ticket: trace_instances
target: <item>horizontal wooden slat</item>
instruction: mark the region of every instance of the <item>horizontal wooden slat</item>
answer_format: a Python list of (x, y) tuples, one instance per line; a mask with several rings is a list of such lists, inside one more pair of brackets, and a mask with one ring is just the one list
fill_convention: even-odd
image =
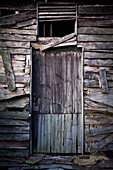
[(105, 43), (105, 41), (108, 42), (113, 41), (113, 35), (78, 35), (78, 41), (83, 42), (90, 42), (95, 41), (95, 42), (99, 41), (100, 42), (104, 41)]
[(84, 58), (87, 59), (113, 59), (113, 53), (103, 53), (99, 52), (101, 53), (95, 52), (85, 52), (84, 54)]
[(21, 48), (30, 48), (30, 42), (22, 42), (8, 41), (0, 41), (0, 47), (13, 47), (18, 48), (16, 47)]
[(78, 19), (78, 26), (83, 27), (81, 26), (87, 27), (91, 27), (92, 26), (96, 27), (103, 26), (108, 27), (109, 26), (113, 26), (113, 20), (108, 20), (107, 19), (105, 20), (106, 19), (102, 20), (97, 19), (99, 20), (95, 19)]
[(0, 112), (0, 119), (3, 119), (1, 118), (6, 119), (14, 119), (25, 120), (29, 118), (29, 112), (20, 112), (16, 111), (8, 112), (3, 111), (5, 112)]
[[(16, 127), (11, 125), (12, 126), (7, 125), (9, 126), (0, 126), (0, 133), (5, 134), (19, 134), (17, 133), (21, 134), (19, 133), (24, 134), (29, 133), (30, 128), (28, 124), (28, 126), (24, 125), (26, 126), (19, 126), (17, 125)], [(6, 121), (7, 121), (7, 120), (6, 119)], [(11, 122), (12, 122), (12, 121), (11, 120)]]
[(10, 141), (28, 141), (29, 139), (29, 134), (0, 134), (0, 140), (5, 141), (3, 140)]
[(0, 22), (1, 20), (0, 25), (1, 26), (15, 25), (18, 21), (19, 22), (24, 21), (30, 19), (35, 18), (36, 14), (36, 12), (34, 11), (29, 11), (27, 12), (20, 13), (18, 14), (14, 14), (6, 16), (0, 17)]
[(36, 30), (30, 29), (31, 30), (27, 29), (29, 30), (26, 29), (25, 31), (25, 28), (20, 30), (21, 29), (17, 29), (5, 28), (0, 28), (0, 34), (14, 34), (27, 35), (36, 35)]
[(113, 60), (111, 59), (105, 60), (97, 59), (99, 60), (95, 59), (89, 60), (91, 59), (87, 60), (89, 59), (85, 59), (84, 62), (85, 65), (94, 66), (108, 66), (109, 68), (109, 66), (113, 67)]
[(79, 6), (78, 8), (78, 12), (81, 14), (86, 14), (90, 15), (88, 14), (92, 15), (97, 14), (95, 15), (109, 14), (113, 14), (113, 6), (106, 6), (108, 5), (104, 6), (90, 6), (86, 5), (88, 6)]
[(104, 35), (108, 34), (107, 35), (111, 34), (109, 35), (113, 35), (113, 28), (106, 28), (92, 27), (79, 27), (78, 30), (78, 34), (90, 34), (94, 35), (92, 34), (98, 35), (102, 34)]
[(101, 50), (99, 51), (104, 50), (109, 50), (105, 52), (111, 53), (109, 52), (113, 52), (113, 42), (90, 42), (86, 43), (78, 42), (77, 48), (78, 47), (85, 47), (85, 51), (88, 50), (86, 51), (91, 50), (96, 50), (97, 53), (97, 50)]
[[(27, 54), (31, 54), (31, 50), (30, 49), (24, 49), (24, 48), (21, 48), (19, 49), (19, 48), (8, 48), (8, 50), (11, 54), (26, 54), (27, 55)], [(0, 48), (0, 54), (2, 49), (4, 49), (4, 48)], [(5, 48), (5, 49), (7, 49)]]
[(11, 150), (7, 149), (0, 149), (0, 156), (6, 156), (19, 157), (28, 157), (29, 155), (29, 150), (28, 149), (22, 150), (21, 149), (17, 151), (16, 149)]
[(36, 36), (34, 35), (22, 35), (14, 34), (16, 35), (6, 34), (0, 34), (0, 39), (3, 40), (8, 40), (21, 41), (36, 41)]
[[(17, 26), (12, 26), (12, 28), (20, 28), (25, 29), (23, 28), (27, 26), (31, 26), (35, 24), (36, 24), (36, 19), (29, 19), (29, 20), (21, 22), (19, 22), (15, 25)], [(28, 28), (27, 27), (27, 29), (28, 29)]]
[[(93, 87), (99, 88), (100, 87), (99, 82), (99, 80), (84, 80), (84, 86), (88, 88), (95, 88)], [(113, 81), (109, 82), (111, 81), (108, 82), (108, 87), (113, 87)]]
[(9, 141), (0, 141), (0, 149), (18, 149), (16, 150), (21, 149), (27, 149), (29, 145), (29, 143), (27, 142), (23, 142)]
[(30, 124), (28, 122), (20, 120), (15, 120), (9, 119), (5, 120), (7, 119), (0, 119), (0, 125), (3, 126), (3, 125), (8, 126), (6, 125), (11, 126), (17, 126), (15, 125), (20, 126), (28, 126)]

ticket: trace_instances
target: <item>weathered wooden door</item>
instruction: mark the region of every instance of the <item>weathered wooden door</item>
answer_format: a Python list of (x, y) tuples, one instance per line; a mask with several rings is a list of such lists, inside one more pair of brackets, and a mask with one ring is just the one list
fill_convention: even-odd
[(36, 153), (82, 153), (82, 130), (83, 124), (82, 126), (81, 102), (81, 51), (74, 47), (68, 47), (66, 48), (58, 48), (50, 49), (44, 52), (34, 51), (33, 58), (33, 152)]

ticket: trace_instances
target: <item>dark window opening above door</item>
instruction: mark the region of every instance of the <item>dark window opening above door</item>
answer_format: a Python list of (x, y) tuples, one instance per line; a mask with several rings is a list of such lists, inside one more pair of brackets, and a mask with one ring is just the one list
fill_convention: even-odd
[(71, 33), (74, 32), (75, 21), (73, 20), (69, 21), (65, 21), (49, 22), (40, 22), (39, 25), (39, 37), (61, 37)]

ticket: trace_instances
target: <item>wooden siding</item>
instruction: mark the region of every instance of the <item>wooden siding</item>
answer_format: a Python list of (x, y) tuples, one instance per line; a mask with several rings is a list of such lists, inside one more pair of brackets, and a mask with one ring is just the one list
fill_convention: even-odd
[(113, 36), (113, 26), (112, 22), (113, 16), (112, 10), (113, 6), (107, 5), (79, 5), (78, 8), (78, 47), (85, 47), (84, 58), (84, 83), (85, 105), (85, 116), (86, 138), (86, 152), (92, 152), (102, 150), (113, 150), (113, 136), (112, 127), (113, 99), (113, 61), (113, 52), (112, 48)]
[[(28, 157), (30, 148), (29, 144), (30, 136), (30, 127), (29, 112), (30, 80), (31, 79), (30, 74), (31, 56), (30, 41), (36, 41), (36, 24), (35, 11), (31, 11), (35, 9), (35, 4), (28, 4), (24, 6), (19, 7), (19, 3), (12, 4), (8, 3), (7, 6), (3, 3), (0, 2), (0, 10), (14, 10), (15, 13), (15, 10), (22, 10), (23, 12), (18, 14), (14, 14), (9, 15), (0, 17), (0, 156), (5, 157)], [(10, 68), (7, 62), (7, 60), (10, 61)], [(10, 71), (10, 76), (9, 74)]]

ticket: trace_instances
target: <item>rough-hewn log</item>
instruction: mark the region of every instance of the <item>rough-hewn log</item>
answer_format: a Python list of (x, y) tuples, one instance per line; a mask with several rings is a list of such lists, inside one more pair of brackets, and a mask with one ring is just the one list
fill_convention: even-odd
[(107, 94), (108, 92), (108, 84), (107, 80), (106, 71), (107, 70), (104, 69), (100, 70), (99, 75), (100, 73), (100, 79), (99, 84), (100, 82), (100, 86), (102, 89), (102, 93)]
[(29, 11), (27, 12), (20, 13), (18, 14), (14, 14), (6, 16), (0, 17), (0, 26), (3, 26), (16, 25), (17, 22), (19, 22), (34, 18), (35, 18), (36, 14), (35, 11)]
[[(0, 133), (5, 134), (19, 134), (17, 133), (22, 134), (29, 133), (30, 128), (28, 124), (28, 127), (27, 125), (23, 126), (17, 126), (19, 125), (15, 126), (10, 125), (12, 126), (7, 125), (9, 126), (0, 126)], [(7, 121), (6, 119), (5, 121)], [(8, 120), (8, 122), (9, 122), (9, 121)]]
[[(29, 145), (29, 143), (27, 142), (23, 142), (9, 141), (0, 141), (0, 148), (3, 149), (27, 149)], [(0, 159), (1, 161), (1, 157)], [(7, 158), (6, 157), (6, 159), (7, 159)]]
[[(26, 54), (31, 54), (31, 50), (29, 49), (21, 48), (17, 49), (19, 48), (8, 48), (9, 53), (14, 54), (21, 54), (24, 55), (22, 54), (28, 55)], [(0, 48), (0, 52), (1, 54), (1, 50), (4, 48)], [(5, 47), (5, 49), (6, 49), (6, 48)]]
[(6, 75), (7, 79), (7, 83), (8, 83), (9, 90), (14, 91), (16, 88), (15, 80), (12, 68), (11, 60), (10, 55), (7, 50), (2, 50), (2, 57), (4, 65)]
[(8, 120), (4, 119), (0, 119), (0, 124), (1, 126), (5, 125), (10, 126), (28, 126), (30, 124), (27, 122), (22, 120), (18, 120), (6, 119)]

